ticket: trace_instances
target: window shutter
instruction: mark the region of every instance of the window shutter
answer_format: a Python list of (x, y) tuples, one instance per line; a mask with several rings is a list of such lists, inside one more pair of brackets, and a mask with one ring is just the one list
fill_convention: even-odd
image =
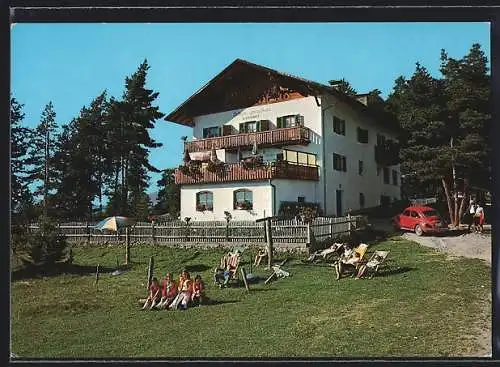
[(283, 126), (283, 117), (278, 117), (277, 120), (277, 128), (282, 128)]
[(220, 136), (218, 137), (222, 136), (222, 129), (219, 125), (218, 130), (218, 135), (216, 136)]
[(342, 158), (343, 171), (345, 172), (347, 171), (346, 168), (346, 158), (344, 155)]
[(239, 126), (239, 132), (241, 133), (245, 133), (246, 131), (246, 127), (245, 123), (240, 123)]
[(261, 121), (259, 120), (257, 121), (256, 122), (256, 132), (260, 132), (261, 130)]
[(341, 131), (342, 135), (345, 135), (346, 133), (346, 124), (345, 120), (341, 120)]

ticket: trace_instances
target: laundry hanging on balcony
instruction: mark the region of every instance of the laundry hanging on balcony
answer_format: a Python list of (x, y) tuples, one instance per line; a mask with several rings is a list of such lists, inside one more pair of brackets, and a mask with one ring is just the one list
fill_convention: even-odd
[(211, 157), (211, 151), (203, 151), (201, 152), (190, 152), (189, 155), (191, 159), (191, 160), (198, 161), (209, 161)]

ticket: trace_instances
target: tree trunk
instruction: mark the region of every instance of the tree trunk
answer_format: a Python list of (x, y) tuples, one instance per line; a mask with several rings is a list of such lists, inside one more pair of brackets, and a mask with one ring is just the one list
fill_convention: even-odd
[(450, 224), (453, 224), (454, 222), (452, 204), (452, 199), (450, 196), (448, 185), (445, 179), (443, 178), (441, 179), (442, 183), (445, 194), (447, 201), (448, 208), (450, 219)]
[(468, 180), (466, 179), (464, 179), (464, 185), (463, 196), (460, 204), (458, 218), (458, 223), (460, 226), (461, 220), (462, 217), (463, 219), (463, 215), (466, 208), (466, 203), (468, 203), (469, 194), (468, 185)]

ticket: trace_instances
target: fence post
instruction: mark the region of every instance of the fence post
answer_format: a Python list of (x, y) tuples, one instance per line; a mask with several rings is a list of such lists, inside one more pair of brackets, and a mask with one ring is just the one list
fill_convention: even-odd
[(151, 226), (152, 236), (153, 244), (156, 245), (155, 230), (155, 223), (153, 219), (151, 222)]
[(350, 210), (347, 214), (348, 224), (348, 231), (350, 237), (352, 233), (352, 226), (351, 219)]
[(130, 242), (129, 229), (127, 226), (125, 229), (126, 243), (125, 265), (129, 265), (130, 261)]
[(265, 225), (266, 225), (267, 239), (268, 263), (268, 267), (269, 271), (272, 267), (273, 261), (273, 244), (272, 233), (271, 220), (270, 218), (266, 220)]
[(310, 244), (312, 240), (312, 233), (311, 226), (310, 222), (307, 222), (307, 243)]
[(147, 285), (148, 289), (151, 284), (153, 276), (154, 264), (154, 260), (153, 256), (151, 256), (149, 261), (148, 272), (148, 278)]
[(333, 237), (334, 235), (334, 225), (333, 218), (329, 218), (330, 224), (330, 237), (334, 238)]
[(90, 245), (91, 243), (91, 238), (90, 229), (88, 221), (86, 223), (87, 242), (87, 245)]

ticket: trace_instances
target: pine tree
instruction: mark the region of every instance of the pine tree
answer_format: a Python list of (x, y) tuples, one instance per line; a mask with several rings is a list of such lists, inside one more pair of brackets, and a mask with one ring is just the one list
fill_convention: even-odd
[(15, 98), (11, 98), (10, 103), (11, 142), (10, 158), (11, 164), (11, 208), (12, 214), (18, 216), (22, 214), (27, 215), (27, 211), (33, 204), (26, 177), (26, 167), (28, 160), (29, 145), (31, 132), (28, 128), (21, 126), (24, 116), (22, 109), (24, 105), (20, 104)]
[[(489, 104), (490, 88), (490, 78), (488, 74), (487, 59), (479, 44), (474, 44), (467, 55), (458, 60), (449, 57), (445, 50), (441, 50), (441, 72), (444, 77), (444, 88), (447, 99), (447, 106), (451, 136), (450, 140), (453, 145), (453, 166), (455, 176), (453, 180), (454, 214), (454, 223), (458, 225), (466, 204), (470, 186), (477, 186), (490, 189), (491, 150), (488, 143), (491, 116)], [(463, 192), (462, 199), (458, 205), (458, 191)], [(456, 182), (460, 180), (460, 185)]]
[(138, 198), (145, 193), (149, 181), (148, 172), (162, 172), (149, 163), (149, 148), (155, 148), (163, 146), (150, 137), (148, 130), (154, 128), (154, 122), (165, 115), (159, 111), (159, 107), (153, 106), (154, 101), (158, 98), (159, 93), (146, 88), (147, 72), (150, 68), (146, 59), (135, 73), (125, 79), (125, 91), (121, 101), (113, 101), (111, 108), (111, 118), (112, 124), (111, 135), (115, 137), (120, 144), (113, 159), (114, 169), (114, 191), (112, 195), (115, 199), (119, 197), (119, 212), (126, 216), (131, 211), (130, 207), (136, 205), (131, 202), (132, 197)]
[(43, 203), (44, 213), (48, 214), (49, 194), (52, 187), (52, 182), (53, 178), (51, 174), (52, 159), (56, 149), (56, 140), (55, 140), (57, 125), (55, 120), (56, 116), (52, 102), (49, 102), (45, 107), (41, 116), (41, 121), (32, 134), (30, 140), (29, 157), (26, 163), (31, 167), (28, 171), (27, 179), (33, 182), (41, 181), (43, 183), (36, 188), (35, 195), (43, 195)]
[[(403, 188), (408, 196), (423, 195), (435, 195), (437, 187), (436, 180), (448, 172), (448, 166), (444, 156), (449, 153), (447, 147), (449, 136), (447, 131), (445, 102), (441, 82), (430, 75), (426, 68), (417, 63), (413, 76), (408, 80), (400, 76), (395, 82), (395, 87), (388, 99), (388, 110), (396, 116), (403, 130), (399, 140), (400, 144), (401, 172), (409, 179), (405, 179)], [(440, 160), (442, 164), (428, 164), (430, 162)]]
[(330, 80), (329, 83), (330, 85), (339, 91), (348, 95), (352, 97), (356, 96), (357, 92), (348, 81), (343, 78), (339, 80)]
[(158, 193), (157, 202), (155, 206), (155, 212), (159, 214), (163, 214), (168, 213), (175, 218), (177, 218), (180, 212), (180, 186), (175, 184), (174, 173), (176, 169), (167, 169), (163, 171), (162, 176), (160, 180), (158, 180), (157, 184), (160, 189)]

